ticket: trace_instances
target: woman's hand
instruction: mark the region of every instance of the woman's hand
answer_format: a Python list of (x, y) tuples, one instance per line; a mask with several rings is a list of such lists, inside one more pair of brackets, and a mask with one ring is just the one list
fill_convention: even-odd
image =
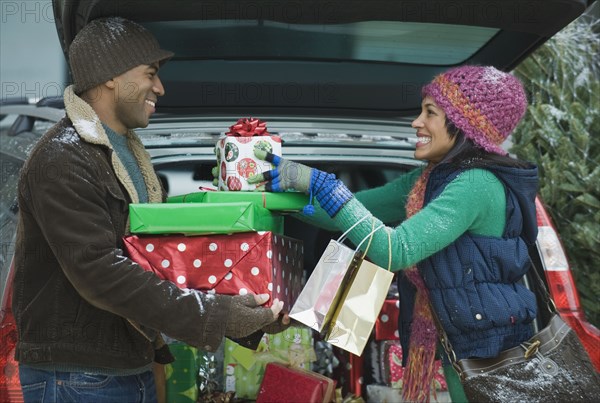
[(264, 190), (272, 192), (283, 192), (288, 190), (292, 190), (309, 194), (311, 186), (311, 177), (314, 169), (299, 163), (287, 160), (258, 148), (254, 148), (254, 154), (258, 159), (265, 160), (273, 164), (275, 169), (260, 174), (254, 175), (248, 178), (248, 184), (254, 184), (265, 183), (256, 187), (258, 191)]
[(216, 187), (218, 187), (219, 183), (219, 179), (220, 169), (218, 163), (217, 165), (213, 167), (211, 171), (213, 178), (212, 184)]
[[(248, 183), (255, 184), (265, 182), (256, 189), (277, 192), (283, 192), (287, 190), (294, 190), (310, 194), (312, 204), (312, 195), (316, 197), (322, 209), (326, 211), (330, 217), (334, 217), (339, 210), (354, 196), (349, 190), (334, 174), (330, 174), (292, 161), (286, 160), (280, 157), (256, 148), (253, 151), (257, 158), (271, 162), (275, 167), (275, 169), (248, 178)], [(304, 212), (309, 215), (313, 213), (305, 208)]]

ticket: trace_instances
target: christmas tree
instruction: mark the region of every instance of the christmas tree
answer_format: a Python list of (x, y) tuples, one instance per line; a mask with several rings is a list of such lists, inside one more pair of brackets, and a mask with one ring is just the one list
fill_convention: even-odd
[(566, 250), (587, 319), (594, 324), (600, 327), (600, 271), (597, 266), (600, 261), (600, 87), (599, 73), (600, 21), (589, 13), (577, 19), (547, 42), (521, 63), (514, 72), (523, 82), (528, 89), (530, 100), (528, 113), (513, 135), (513, 152), (520, 158), (538, 164), (540, 176), (540, 195), (553, 219)]

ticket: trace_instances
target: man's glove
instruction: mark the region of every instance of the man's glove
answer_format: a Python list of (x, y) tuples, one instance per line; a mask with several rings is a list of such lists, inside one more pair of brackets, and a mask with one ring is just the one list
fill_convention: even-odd
[(276, 322), (283, 307), (283, 301), (275, 299), (271, 308), (265, 308), (260, 306), (268, 300), (268, 295), (261, 294), (257, 296), (250, 294), (245, 295), (237, 295), (232, 297), (233, 299), (229, 315), (226, 321), (225, 336), (232, 338), (241, 338), (249, 335)]
[(262, 331), (269, 334), (276, 334), (282, 332), (291, 326), (291, 320), (289, 317), (286, 312), (286, 314), (280, 314), (277, 320), (270, 324), (261, 328)]
[[(308, 194), (316, 197), (321, 207), (327, 212), (330, 217), (334, 217), (337, 213), (353, 196), (349, 190), (336, 176), (280, 157), (255, 147), (254, 154), (259, 159), (268, 161), (274, 165), (275, 169), (248, 178), (248, 183), (254, 184), (267, 182), (256, 189), (277, 192), (283, 192), (289, 190), (294, 190)], [(313, 212), (305, 207), (304, 212), (309, 215)]]

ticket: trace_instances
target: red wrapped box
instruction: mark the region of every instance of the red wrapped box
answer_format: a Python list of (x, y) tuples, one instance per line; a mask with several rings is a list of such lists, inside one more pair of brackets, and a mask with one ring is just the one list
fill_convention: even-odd
[(181, 288), (189, 288), (230, 295), (251, 293), (255, 294), (268, 293), (271, 297), (265, 306), (270, 306), (271, 301), (276, 298), (285, 302), (284, 307), (290, 308), (302, 289), (303, 261), (303, 246), (301, 241), (269, 232), (248, 232), (225, 235), (195, 236), (140, 236), (132, 235), (124, 238), (124, 245), (130, 257), (146, 270), (154, 272), (160, 278), (171, 281)]
[(341, 388), (342, 396), (345, 396), (349, 394), (356, 396), (363, 396), (364, 373), (363, 368), (364, 364), (364, 360), (362, 356), (358, 356), (335, 346), (333, 346), (333, 353), (339, 363), (333, 370), (331, 377), (336, 381), (338, 388)]
[(323, 375), (309, 371), (290, 367), (277, 363), (268, 363), (265, 372), (256, 401), (258, 403), (267, 403), (276, 402), (280, 403), (289, 402), (318, 403), (328, 403), (335, 400), (335, 381)]
[(399, 340), (398, 320), (399, 314), (399, 300), (395, 299), (389, 299), (385, 301), (375, 325), (375, 339), (379, 341), (384, 340)]

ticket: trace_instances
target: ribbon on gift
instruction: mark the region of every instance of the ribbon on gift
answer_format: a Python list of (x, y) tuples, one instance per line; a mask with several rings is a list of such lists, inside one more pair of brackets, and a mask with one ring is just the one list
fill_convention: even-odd
[(266, 136), (271, 134), (267, 132), (266, 122), (259, 119), (250, 117), (251, 118), (242, 118), (238, 120), (236, 124), (230, 126), (229, 131), (230, 132), (224, 133), (228, 136), (244, 137), (261, 136)]
[(295, 351), (276, 351), (275, 353), (271, 351), (254, 352), (253, 357), (257, 362), (262, 363), (276, 362), (293, 368), (302, 368), (302, 364), (309, 362), (313, 362), (317, 360), (316, 354), (314, 348), (298, 345), (293, 345), (296, 347)]

